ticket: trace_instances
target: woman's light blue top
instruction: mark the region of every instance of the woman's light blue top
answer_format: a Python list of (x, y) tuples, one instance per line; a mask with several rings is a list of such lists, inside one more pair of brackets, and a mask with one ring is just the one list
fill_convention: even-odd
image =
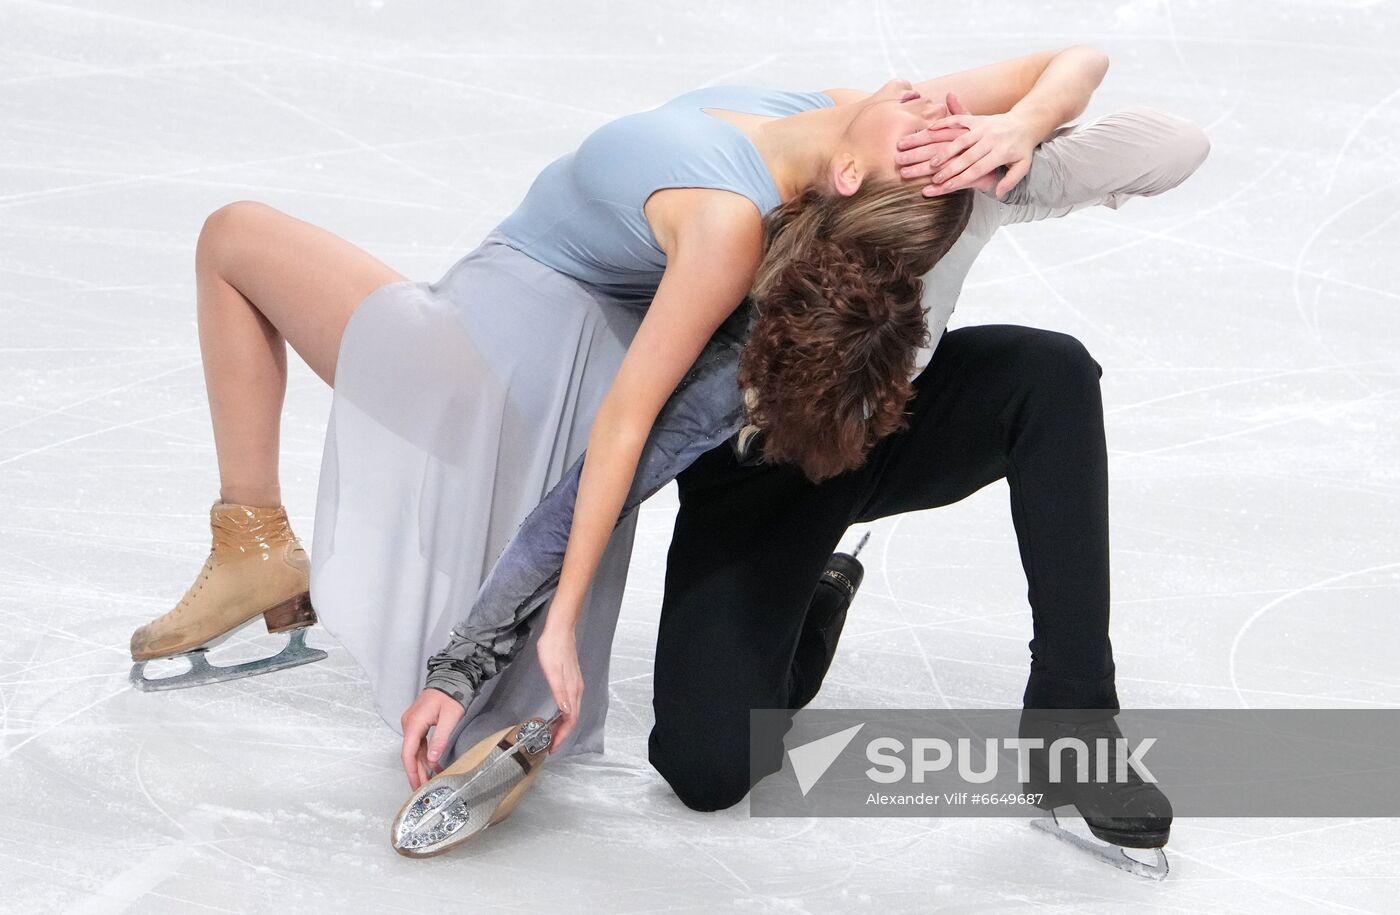
[(554, 161), (541, 172), (518, 207), (496, 230), (511, 245), (555, 270), (623, 297), (653, 297), (667, 261), (645, 217), (643, 206), (653, 193), (664, 188), (691, 187), (723, 189), (746, 196), (764, 215), (782, 202), (771, 174), (750, 139), (737, 127), (704, 109), (717, 109), (779, 117), (835, 104), (825, 93), (736, 86), (715, 86), (687, 92), (654, 109), (618, 118), (598, 128), (574, 151)]

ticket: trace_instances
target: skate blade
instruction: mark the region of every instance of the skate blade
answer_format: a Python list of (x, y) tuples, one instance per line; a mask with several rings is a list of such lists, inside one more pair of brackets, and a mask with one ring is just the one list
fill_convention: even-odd
[[(446, 771), (432, 778), (409, 797), (391, 824), (391, 843), (400, 856), (424, 858), (442, 854), (474, 838), (507, 816), (538, 772), (544, 761), (541, 757), (552, 741), (553, 729), (537, 717), (493, 735), (463, 755), (464, 759), (490, 745), (484, 758), (460, 772)], [(529, 750), (530, 756), (523, 756), (520, 750)]]
[[(433, 780), (419, 789), (392, 825), (393, 846), (398, 853), (407, 857), (431, 857), (448, 851), (484, 832), (490, 821), (495, 808), (512, 785), (488, 798), (477, 795), (452, 797), (474, 771), (464, 776)], [(438, 817), (427, 827), (417, 827), (436, 812)]]
[(1139, 877), (1162, 882), (1169, 874), (1169, 863), (1164, 850), (1160, 847), (1134, 850), (1154, 853), (1153, 861), (1149, 862), (1130, 857), (1123, 847), (1090, 840), (1068, 831), (1060, 822), (1052, 810), (1044, 816), (1031, 821), (1032, 826), (1089, 854), (1100, 861)]
[(329, 655), (325, 651), (309, 647), (305, 643), (306, 629), (291, 631), (289, 641), (277, 655), (228, 666), (210, 665), (206, 658), (207, 647), (193, 650), (173, 657), (186, 657), (190, 663), (190, 669), (183, 673), (164, 677), (152, 678), (146, 677), (144, 671), (148, 661), (140, 661), (133, 664), (129, 677), (130, 683), (137, 689), (144, 692), (161, 691), (193, 687), (259, 675), (302, 665), (325, 659)]

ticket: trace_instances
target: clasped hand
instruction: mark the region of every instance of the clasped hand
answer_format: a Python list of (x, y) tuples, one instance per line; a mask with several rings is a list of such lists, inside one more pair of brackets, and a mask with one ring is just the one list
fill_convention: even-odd
[(903, 179), (927, 179), (924, 195), (931, 197), (969, 187), (983, 191), (992, 190), (999, 199), (1028, 173), (1036, 140), (1023, 120), (1015, 114), (973, 115), (965, 109), (951, 91), (940, 108), (944, 113), (926, 128), (898, 140), (896, 159)]

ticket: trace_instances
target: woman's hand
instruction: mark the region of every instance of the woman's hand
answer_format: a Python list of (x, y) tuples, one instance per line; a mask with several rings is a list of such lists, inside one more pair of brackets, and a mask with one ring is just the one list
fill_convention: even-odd
[[(1014, 112), (983, 116), (971, 115), (950, 91), (945, 104), (949, 113), (921, 131), (900, 139), (896, 159), (904, 179), (931, 178), (923, 194), (931, 197), (969, 187), (981, 190), (993, 190), (999, 198), (1016, 185), (1028, 172), (1037, 137), (1027, 122)], [(996, 172), (1005, 165), (1004, 174)]]
[(548, 619), (535, 646), (542, 671), (551, 689), (556, 706), (564, 713), (550, 746), (550, 753), (555, 752), (572, 730), (577, 720), (577, 712), (580, 708), (584, 685), (579, 666), (573, 626), (551, 626)]
[[(465, 710), (459, 702), (438, 689), (427, 687), (401, 717), (403, 740), (401, 758), (411, 788), (414, 792), (442, 768), (439, 761), (447, 749), (447, 743)], [(432, 741), (428, 742), (428, 731), (432, 729)]]

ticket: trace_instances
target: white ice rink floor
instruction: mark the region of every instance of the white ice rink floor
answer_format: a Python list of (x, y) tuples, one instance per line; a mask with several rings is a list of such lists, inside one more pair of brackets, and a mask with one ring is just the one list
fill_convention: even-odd
[[(653, 644), (674, 489), (645, 506), (613, 666), (607, 755), (552, 765), (511, 820), (460, 852), (423, 863), (398, 858), (387, 844), (387, 824), (406, 794), (395, 734), (374, 714), (362, 672), (322, 630), (310, 636), (331, 658), (291, 672), (174, 694), (138, 694), (127, 685), (129, 633), (179, 599), (209, 550), (208, 507), (218, 489), (194, 318), (193, 249), (204, 216), (233, 199), (259, 199), (339, 233), (415, 279), (435, 279), (516, 204), (535, 172), (602, 122), (711, 81), (870, 88), (1081, 41), (1104, 48), (1114, 64), (1087, 117), (1141, 102), (1193, 118), (1214, 146), (1200, 172), (1170, 195), (1002, 232), (975, 267), (953, 323), (1025, 323), (1074, 333), (1103, 365), (1112, 476), (1114, 635), (1123, 704), (1135, 707), (1393, 707), (1400, 703), (1400, 370), (1400, 159), (1400, 8), (1369, 2), (705, 3), (97, 2), (0, 1), (0, 842), (0, 910), (16, 912), (883, 911), (1383, 912), (1400, 892), (1400, 821), (1180, 818), (1171, 834), (1172, 876), (1158, 885), (1105, 868), (1011, 819), (768, 819), (684, 809), (645, 760)], [(1030, 619), (1002, 483), (954, 507), (874, 524), (866, 578), (819, 707), (1016, 707), (1025, 680)], [(295, 358), (284, 425), (283, 491), (298, 532), (308, 541), (329, 391)], [(276, 644), (262, 636), (236, 647), (251, 657)]]

